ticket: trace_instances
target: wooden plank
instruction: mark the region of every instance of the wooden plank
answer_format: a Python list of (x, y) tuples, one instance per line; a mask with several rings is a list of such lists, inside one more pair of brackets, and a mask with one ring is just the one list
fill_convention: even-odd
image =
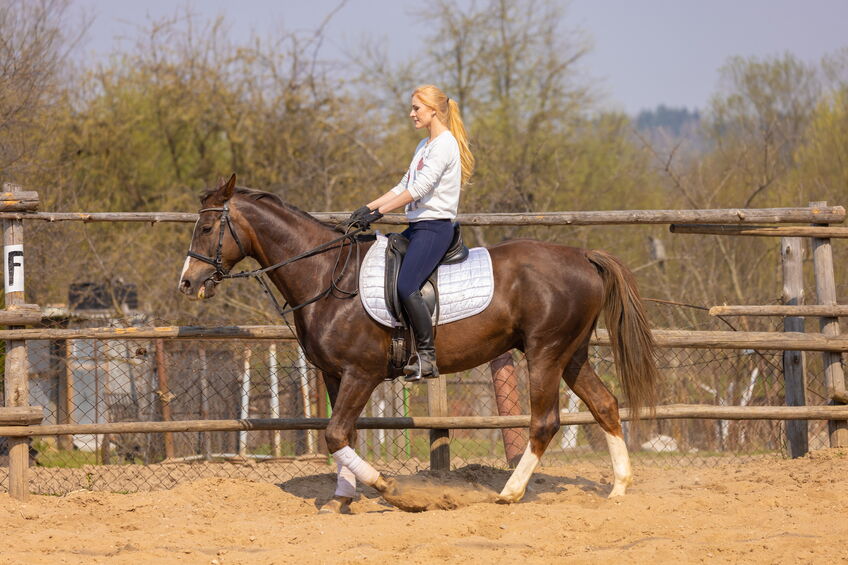
[[(171, 421), (171, 408), (170, 403), (172, 396), (169, 390), (169, 385), (168, 372), (163, 340), (158, 338), (155, 342), (155, 349), (157, 380), (158, 388), (156, 392), (159, 402), (160, 411), (162, 419), (166, 423)], [(174, 448), (173, 435), (169, 432), (164, 432), (163, 437), (165, 459), (173, 459), (174, 455)]]
[[(64, 370), (60, 373), (58, 381), (57, 424), (74, 424), (73, 404), (74, 390), (74, 344), (73, 340), (66, 340), (64, 343)], [(57, 441), (57, 446), (60, 450), (69, 451), (73, 449), (73, 438), (66, 436), (58, 436)]]
[[(787, 304), (783, 305), (730, 305), (714, 306), (709, 309), (710, 316), (788, 316), (801, 317), (806, 316), (823, 317), (848, 317), (848, 305), (802, 305)], [(800, 240), (800, 238), (787, 238)]]
[[(25, 278), (23, 246), (24, 242), (23, 223), (19, 220), (4, 220), (3, 225), (4, 263), (3, 268), (5, 287), (5, 304), (7, 308), (25, 304), (24, 289)], [(25, 341), (18, 339), (6, 341), (4, 384), (6, 407), (24, 407), (29, 405), (28, 374), (28, 362)], [(20, 500), (28, 499), (29, 442), (25, 439), (10, 438), (7, 442), (9, 449), (9, 468), (8, 491), (11, 497)], [(11, 200), (24, 194), (17, 185), (4, 184), (4, 195)]]
[(165, 338), (188, 339), (261, 339), (280, 340), (295, 339), (294, 334), (287, 326), (227, 326), (213, 327), (191, 326), (138, 327), (116, 328), (103, 327), (98, 328), (50, 329), (44, 328), (34, 329), (0, 330), (0, 339), (150, 339)]
[[(804, 300), (803, 259), (804, 252), (803, 239), (798, 237), (781, 238), (781, 250), (783, 281), (783, 301), (788, 307), (797, 309), (802, 307)], [(805, 352), (796, 350), (783, 351), (783, 365), (785, 400), (787, 406), (805, 406), (806, 376)], [(808, 428), (807, 421), (786, 421), (786, 433), (790, 457), (795, 458), (805, 455), (808, 451)], [(786, 316), (784, 320), (784, 332), (804, 333), (804, 318), (796, 316)]]
[(0, 212), (0, 219), (12, 219), (54, 222), (81, 222), (85, 223), (108, 222), (140, 222), (153, 224), (158, 223), (196, 223), (198, 213), (172, 212), (106, 212), (98, 213), (76, 212), (43, 212), (31, 213), (9, 212)]
[[(652, 330), (656, 344), (663, 348), (731, 349), (792, 350), (848, 352), (848, 336), (828, 337), (821, 334), (765, 332), (701, 331), (673, 330)], [(591, 343), (597, 345), (610, 345), (609, 336), (607, 330), (597, 329)]]
[[(835, 223), (845, 221), (845, 209), (839, 205), (814, 208), (803, 207), (791, 208), (742, 209), (585, 211), (526, 213), (484, 213), (460, 214), (456, 219), (464, 224), (481, 226), (488, 225), (518, 226), (523, 225), (606, 225), (651, 224), (705, 224), (808, 223)], [(75, 213), (44, 212), (27, 214), (0, 212), (0, 219), (15, 219), (38, 220), (54, 222), (65, 221), (100, 222), (147, 222), (151, 223), (170, 222), (195, 223), (198, 214), (167, 212), (90, 213), (83, 212)], [(334, 223), (348, 219), (350, 211), (338, 212), (310, 212), (313, 216), (322, 221)], [(403, 214), (389, 214), (380, 219), (380, 224), (399, 225), (409, 223)]]
[(669, 231), (673, 233), (685, 234), (725, 235), (740, 236), (775, 237), (809, 237), (832, 238), (848, 238), (848, 227), (818, 226), (779, 226), (692, 224), (687, 225), (677, 224), (670, 224)]
[(41, 423), (43, 419), (43, 408), (39, 406), (16, 406), (12, 407), (0, 407), (0, 425), (7, 426), (23, 426), (36, 425)]
[[(817, 300), (819, 304), (831, 306), (836, 304), (836, 291), (832, 250), (830, 240), (823, 238), (813, 238), (812, 243)], [(822, 353), (825, 376), (825, 386), (829, 396), (846, 392), (845, 380), (841, 362), (843, 356), (835, 352), (827, 351)], [(835, 420), (828, 423), (830, 442), (831, 447), (848, 447), (848, 420)], [(821, 317), (820, 322), (820, 332), (829, 338), (836, 338), (840, 333), (838, 317)], [(825, 202), (812, 202), (809, 206), (822, 206)]]
[(14, 185), (4, 184), (4, 191), (0, 193), (0, 211), (5, 212), (19, 212), (36, 211), (39, 206), (39, 196), (37, 191), (24, 191)]
[[(448, 429), (430, 429), (430, 470), (450, 470), (450, 439)], [(427, 383), (428, 399), (428, 414), (432, 417), (444, 417), (448, 415), (446, 375), (435, 379), (429, 379)]]
[(31, 304), (11, 304), (4, 310), (0, 310), (0, 325), (7, 326), (17, 326), (34, 325), (40, 323), (42, 318), (41, 308), (37, 305)]
[[(101, 339), (105, 340), (170, 338), (177, 339), (206, 339), (210, 340), (261, 339), (281, 340), (294, 339), (294, 334), (285, 326), (226, 326), (218, 327), (184, 326), (114, 328), (38, 329), (0, 330), (0, 339), (56, 339)], [(823, 351), (848, 352), (848, 336), (841, 335), (833, 337), (817, 334), (765, 332), (699, 331), (653, 329), (654, 339), (659, 347), (672, 348), (691, 348), (758, 349)], [(598, 329), (591, 342), (596, 345), (610, 345), (607, 330)]]
[[(0, 426), (0, 436), (19, 437), (72, 434), (142, 433), (282, 430), (324, 430), (329, 422), (329, 418), (281, 418), (274, 419), (216, 420), (184, 420), (165, 422), (123, 422), (92, 424), (26, 426)], [(656, 407), (656, 419), (781, 420), (823, 420), (848, 418), (848, 406), (808, 406), (798, 407), (776, 406), (724, 406), (679, 404)], [(495, 416), (360, 418), (356, 424), (357, 429), (495, 429), (529, 426), (530, 415), (514, 416)], [(572, 413), (561, 411), (560, 417), (561, 425), (578, 425), (595, 423), (593, 416), (587, 411)], [(622, 420), (632, 420), (629, 410), (625, 408), (620, 410)]]

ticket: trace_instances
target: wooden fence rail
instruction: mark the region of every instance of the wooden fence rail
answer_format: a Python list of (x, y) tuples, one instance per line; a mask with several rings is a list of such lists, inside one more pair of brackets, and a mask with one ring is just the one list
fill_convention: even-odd
[[(716, 224), (795, 223), (839, 223), (845, 220), (846, 212), (842, 206), (747, 209), (586, 211), (533, 213), (481, 213), (459, 214), (456, 221), (468, 225), (510, 226), (531, 225), (621, 225), (644, 224), (702, 224), (706, 222)], [(98, 213), (74, 212), (69, 213), (51, 212), (28, 213), (0, 212), (0, 219), (37, 220), (52, 222), (74, 221), (89, 222), (143, 222), (154, 223), (171, 222), (194, 223), (198, 214), (173, 212), (130, 212), (124, 213), (102, 212)], [(339, 222), (348, 218), (350, 212), (310, 212), (316, 219), (328, 222)], [(380, 224), (399, 225), (408, 223), (403, 214), (389, 214), (380, 219)]]
[(39, 203), (39, 196), (37, 192), (33, 191), (23, 191), (7, 183), (4, 183), (4, 191), (0, 193), (0, 211), (13, 213), (16, 212), (32, 212), (38, 209)]
[[(228, 326), (214, 327), (192, 326), (139, 327), (117, 328), (33, 329), (0, 330), (0, 339), (13, 340), (55, 340), (78, 339), (123, 340), (170, 338), (175, 339), (227, 340), (236, 339), (285, 340), (294, 339), (294, 334), (285, 326), (268, 325), (264, 326)], [(841, 352), (848, 351), (848, 335), (830, 336), (812, 333), (770, 332), (699, 331), (677, 330), (652, 330), (656, 345), (665, 348), (795, 350)], [(609, 338), (607, 330), (598, 329), (590, 343), (596, 345), (609, 345)]]
[(781, 316), (802, 317), (806, 316), (817, 317), (848, 317), (848, 305), (722, 305), (709, 308), (709, 315), (714, 316)]
[[(134, 422), (0, 427), (0, 436), (23, 437), (70, 434), (99, 434), (187, 432), (291, 430), (324, 430), (330, 420), (326, 418), (278, 418), (272, 419), (209, 420), (190, 420), (161, 422)], [(843, 419), (848, 417), (848, 406), (808, 406), (798, 407), (776, 406), (723, 406), (677, 404), (656, 407), (655, 419), (779, 420), (816, 420)], [(446, 416), (367, 418), (358, 418), (357, 429), (427, 429), (436, 430), (459, 429), (497, 429), (529, 426), (530, 415), (512, 416)], [(589, 412), (570, 413), (563, 411), (560, 415), (561, 425), (595, 424), (595, 420)], [(632, 416), (627, 409), (621, 409), (622, 420), (633, 420)]]
[(816, 226), (770, 226), (748, 225), (716, 225), (694, 224), (684, 225), (672, 224), (668, 227), (670, 232), (680, 234), (728, 235), (739, 236), (778, 237), (806, 237), (829, 238), (848, 238), (848, 227)]

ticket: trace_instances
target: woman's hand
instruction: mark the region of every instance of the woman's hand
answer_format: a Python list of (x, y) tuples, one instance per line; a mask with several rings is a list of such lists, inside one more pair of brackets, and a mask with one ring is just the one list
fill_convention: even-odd
[(378, 220), (384, 216), (377, 210), (372, 210), (366, 206), (362, 206), (352, 213), (351, 215), (342, 225), (348, 228), (355, 226), (365, 229), (369, 228), (370, 224)]

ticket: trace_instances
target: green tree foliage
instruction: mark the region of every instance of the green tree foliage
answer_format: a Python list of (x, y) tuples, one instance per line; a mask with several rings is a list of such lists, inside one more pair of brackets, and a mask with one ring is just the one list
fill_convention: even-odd
[[(436, 83), (460, 103), (479, 167), (463, 194), (462, 211), (485, 212), (804, 205), (813, 199), (843, 203), (848, 161), (848, 54), (838, 52), (816, 67), (787, 54), (765, 59), (731, 58), (721, 71), (721, 85), (694, 134), (660, 139), (641, 131), (626, 115), (602, 110), (578, 67), (589, 45), (579, 31), (566, 29), (562, 3), (551, 0), (487, 0), (457, 5), (441, 0), (418, 15), (429, 35), (414, 61), (392, 65), (377, 45), (366, 46), (357, 59), (362, 76), (352, 82), (319, 55), (324, 32), (279, 34), (272, 41), (256, 38), (245, 44), (233, 44), (224, 23), (188, 16), (152, 23), (136, 44), (95, 67), (60, 73), (66, 48), (75, 36), (65, 24), (66, 4), (59, 0), (5, 1), (0, 30), (16, 41), (0, 41), (5, 60), (18, 62), (0, 69), (0, 158), (5, 180), (38, 188), (49, 211), (196, 210), (198, 192), (221, 175), (237, 172), (241, 184), (271, 190), (306, 210), (352, 210), (398, 182), (419, 136), (406, 119), (410, 92), (420, 83)], [(265, 322), (274, 319), (251, 283), (227, 285), (227, 298), (197, 308), (172, 291), (184, 254), (190, 226), (44, 225), (27, 224), (27, 244), (46, 252), (28, 256), (30, 300), (41, 303), (64, 302), (70, 282), (121, 279), (138, 284), (144, 308), (173, 322), (204, 316)], [(507, 237), (530, 236), (612, 251), (637, 271), (645, 295), (697, 304), (774, 302), (779, 295), (775, 274), (777, 248), (772, 241), (670, 236), (662, 227), (475, 229), (467, 237), (473, 243), (493, 243)], [(661, 325), (703, 327), (705, 318), (695, 310), (662, 310)], [(676, 124), (682, 116), (660, 108), (653, 119)], [(665, 245), (665, 260), (656, 261), (657, 239)], [(38, 72), (13, 74), (23, 63)]]

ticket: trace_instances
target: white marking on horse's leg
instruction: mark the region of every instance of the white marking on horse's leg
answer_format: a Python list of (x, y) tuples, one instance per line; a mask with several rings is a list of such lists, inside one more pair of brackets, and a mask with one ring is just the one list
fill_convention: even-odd
[(632, 472), (627, 447), (622, 437), (611, 434), (605, 431), (606, 438), (614, 473), (614, 483), (613, 488), (609, 496), (611, 498), (625, 495), (626, 488), (632, 483)]
[(530, 442), (528, 442), (527, 446), (519, 462), (500, 494), (498, 499), (504, 502), (518, 502), (523, 496), (531, 476), (539, 462), (539, 458), (531, 451)]
[(373, 487), (380, 477), (380, 475), (370, 464), (365, 461), (349, 446), (345, 447), (337, 451), (332, 454), (337, 464), (350, 469), (354, 476), (365, 484)]
[(356, 484), (356, 477), (349, 467), (339, 464), (337, 466), (337, 486), (334, 494), (337, 496), (353, 498), (355, 496)]
[(179, 277), (178, 284), (178, 289), (182, 288), (181, 287), (181, 284), (187, 271), (188, 270), (191, 258), (187, 256), (185, 260), (184, 265)]
[(338, 463), (337, 466), (337, 486), (333, 498), (326, 502), (319, 510), (319, 514), (350, 514), (350, 504), (355, 496), (356, 484), (356, 477), (349, 468)]

